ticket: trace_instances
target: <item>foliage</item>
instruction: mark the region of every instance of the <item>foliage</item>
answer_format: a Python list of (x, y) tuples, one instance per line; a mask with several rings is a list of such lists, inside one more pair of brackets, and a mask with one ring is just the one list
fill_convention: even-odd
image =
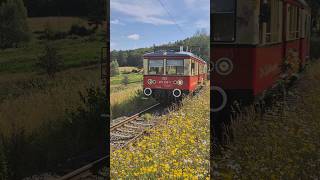
[(68, 110), (64, 116), (59, 120), (52, 120), (44, 121), (42, 125), (38, 127), (30, 133), (24, 130), (24, 128), (20, 125), (15, 125), (10, 134), (7, 134), (4, 139), (6, 154), (8, 165), (8, 178), (13, 180), (20, 179), (36, 174), (51, 172), (56, 170), (60, 164), (66, 164), (66, 159), (73, 158), (91, 152), (89, 157), (92, 158), (104, 154), (104, 150), (106, 149), (105, 140), (105, 120), (101, 118), (101, 114), (106, 113), (107, 109), (107, 102), (105, 98), (105, 94), (103, 90), (99, 88), (89, 87), (85, 94), (80, 93), (80, 98), (83, 104), (75, 110)]
[(222, 155), (216, 155), (213, 163), (215, 178), (218, 179), (317, 179), (320, 175), (320, 168), (319, 164), (320, 156), (319, 152), (320, 144), (319, 140), (320, 134), (319, 130), (320, 126), (319, 121), (320, 115), (318, 110), (320, 103), (320, 87), (315, 85), (320, 79), (319, 64), (313, 64), (303, 79), (297, 86), (297, 91), (301, 93), (298, 98), (298, 102), (294, 104), (286, 104), (278, 113), (283, 115), (283, 117), (275, 116), (266, 119), (262, 119), (260, 114), (256, 113), (253, 108), (242, 114), (232, 125), (235, 139), (234, 143), (224, 150)]
[(69, 33), (71, 35), (76, 35), (81, 36), (81, 37), (90, 35), (94, 33), (94, 30), (87, 29), (85, 26), (81, 26), (77, 24), (75, 24), (71, 26)]
[(41, 40), (44, 40), (42, 39), (49, 40), (57, 40), (64, 39), (66, 38), (68, 34), (65, 32), (60, 31), (56, 30), (52, 30), (54, 29), (48, 24), (47, 24), (43, 32), (40, 33), (43, 35), (39, 36), (40, 41)]
[(24, 0), (25, 3), (29, 13), (29, 17), (38, 17), (59, 16), (69, 16), (88, 17), (90, 13), (91, 14), (95, 14), (95, 12), (93, 11), (101, 12), (105, 11), (105, 6), (101, 5), (102, 1), (100, 0), (95, 0), (94, 2), (91, 0), (67, 0), (69, 1), (61, 0)]
[(141, 48), (133, 50), (128, 50), (124, 51), (122, 50), (116, 51), (118, 50), (113, 50), (111, 53), (111, 60), (117, 60), (119, 64), (119, 66), (129, 66), (142, 67), (143, 65), (143, 61), (142, 56), (146, 53), (151, 52), (155, 50), (174, 50), (179, 51), (180, 47), (180, 46), (184, 46), (185, 50), (188, 45), (190, 51), (191, 49), (193, 53), (199, 56), (208, 62), (209, 61), (210, 39), (206, 32), (202, 30), (203, 31), (199, 31), (193, 36), (184, 40), (178, 41), (171, 43), (163, 45), (156, 46), (152, 48)]
[(54, 78), (56, 73), (62, 69), (63, 63), (62, 57), (60, 56), (57, 48), (53, 46), (50, 42), (47, 42), (45, 45), (45, 49), (44, 54), (39, 57), (38, 62), (36, 65), (41, 68), (47, 73), (49, 77)]
[(26, 42), (30, 40), (30, 35), (28, 26), (27, 21), (27, 12), (25, 8), (22, 0), (8, 0), (0, 4), (0, 48), (5, 49), (3, 48), (8, 48), (17, 47), (19, 43), (24, 42)]
[(127, 85), (129, 86), (124, 86), (125, 88), (119, 91), (119, 90), (115, 92), (111, 93), (110, 99), (110, 103), (111, 117), (113, 119), (123, 116), (127, 116), (132, 114), (133, 113), (138, 112), (150, 106), (155, 104), (157, 102), (153, 99), (147, 99), (143, 98), (144, 96), (143, 92), (141, 88), (141, 85), (136, 86), (134, 85)]
[(210, 114), (210, 104), (208, 100), (210, 92), (208, 86), (200, 96), (185, 100), (181, 109), (176, 112), (172, 112), (167, 116), (162, 118), (157, 127), (147, 133), (148, 135), (144, 137), (136, 143), (131, 145), (127, 148), (118, 150), (113, 150), (110, 157), (111, 167), (111, 179), (209, 179), (209, 161), (210, 157), (209, 153), (210, 135)]
[(119, 65), (117, 61), (115, 60), (116, 61), (112, 61), (110, 64), (110, 76), (112, 77), (120, 74), (119, 69)]
[(106, 8), (103, 7), (106, 7), (106, 1), (104, 0), (91, 0), (88, 7), (89, 11), (88, 17), (89, 25), (95, 25), (94, 30), (98, 29), (98, 27), (103, 25), (103, 22), (106, 18)]
[(126, 86), (129, 84), (129, 80), (128, 75), (124, 75), (123, 77), (122, 84)]

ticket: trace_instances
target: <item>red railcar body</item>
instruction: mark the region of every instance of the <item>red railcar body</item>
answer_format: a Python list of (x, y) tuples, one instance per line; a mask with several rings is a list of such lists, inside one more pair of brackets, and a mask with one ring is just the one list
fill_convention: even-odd
[[(310, 45), (310, 10), (304, 0), (254, 0), (249, 3), (245, 0), (227, 0), (223, 3), (218, 0), (214, 0), (211, 17), (212, 21), (211, 62), (214, 68), (212, 75), (213, 84), (223, 90), (228, 99), (228, 105), (232, 104), (236, 100), (247, 102), (251, 102), (258, 98), (263, 96), (266, 92), (274, 87), (279, 79), (291, 76), (303, 69), (309, 57)], [(233, 24), (227, 24), (231, 28), (235, 29), (229, 32), (219, 26), (226, 21), (235, 23)], [(289, 64), (290, 70), (284, 72), (282, 68), (283, 64)], [(222, 105), (219, 101), (217, 106)]]
[(185, 51), (178, 52), (168, 51), (170, 52), (162, 51), (157, 52), (149, 53), (143, 56), (144, 62), (144, 80), (143, 84), (144, 94), (147, 96), (152, 96), (160, 101), (165, 101), (169, 100), (173, 98), (179, 98), (188, 93), (193, 92), (204, 84), (204, 82), (207, 78), (207, 63), (200, 58), (189, 52), (183, 52)]

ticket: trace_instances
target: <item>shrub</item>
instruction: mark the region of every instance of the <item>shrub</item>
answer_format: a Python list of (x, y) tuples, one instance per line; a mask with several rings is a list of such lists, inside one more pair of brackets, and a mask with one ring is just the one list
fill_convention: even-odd
[(115, 76), (120, 74), (119, 67), (119, 65), (117, 61), (115, 60), (116, 61), (112, 61), (110, 64), (110, 76)]
[(24, 5), (23, 0), (8, 0), (0, 4), (0, 48), (8, 48), (17, 47), (19, 43), (24, 42), (26, 42), (30, 40), (30, 35), (28, 26), (27, 21), (27, 11)]
[(69, 33), (71, 35), (76, 35), (81, 36), (81, 37), (90, 35), (94, 33), (94, 31), (86, 28), (86, 27), (75, 24), (71, 26)]
[(60, 31), (53, 30), (49, 25), (47, 25), (44, 30), (44, 31), (40, 33), (43, 35), (39, 36), (40, 41), (41, 40), (55, 40), (66, 39), (68, 35), (68, 33)]
[(43, 54), (39, 57), (38, 62), (36, 65), (42, 69), (47, 73), (50, 78), (54, 78), (55, 74), (59, 71), (60, 71), (63, 65), (63, 62), (59, 54), (58, 55), (58, 50), (50, 43), (47, 42), (45, 45), (45, 50)]
[(124, 75), (123, 77), (122, 84), (126, 86), (129, 84), (129, 80), (128, 75)]

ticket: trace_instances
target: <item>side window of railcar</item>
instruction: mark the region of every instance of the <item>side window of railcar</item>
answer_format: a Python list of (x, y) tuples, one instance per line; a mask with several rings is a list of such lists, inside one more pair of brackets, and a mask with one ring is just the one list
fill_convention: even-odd
[(149, 64), (148, 73), (150, 75), (163, 75), (164, 73), (164, 60), (149, 60)]
[(199, 67), (198, 69), (199, 64), (196, 60), (195, 62), (195, 75), (198, 75), (199, 73)]
[(263, 39), (262, 43), (277, 43), (281, 41), (282, 36), (282, 10), (283, 2), (279, 0), (268, 0), (264, 3), (266, 3), (266, 6), (270, 8), (270, 13), (266, 22), (263, 22), (266, 24), (262, 24), (263, 29), (261, 31), (265, 33), (260, 34), (262, 35), (261, 39)]
[(167, 60), (166, 65), (167, 65), (166, 70), (167, 75), (184, 75), (184, 60)]
[(289, 23), (288, 28), (289, 31), (288, 34), (289, 37), (288, 38), (289, 40), (293, 40), (299, 37), (299, 8), (297, 6), (289, 5), (288, 10)]
[(213, 25), (212, 29), (213, 39), (215, 41), (224, 41), (228, 42), (236, 40), (235, 39), (235, 0), (213, 0), (211, 8), (213, 13), (212, 12)]
[(195, 74), (195, 67), (196, 69), (195, 65), (195, 61), (193, 59), (191, 62), (191, 76), (194, 76)]

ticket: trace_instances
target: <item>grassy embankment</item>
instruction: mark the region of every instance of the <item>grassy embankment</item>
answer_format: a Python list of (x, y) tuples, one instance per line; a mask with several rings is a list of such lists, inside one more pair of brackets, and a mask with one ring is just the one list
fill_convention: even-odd
[[(147, 99), (143, 97), (142, 84), (143, 86), (143, 75), (140, 73), (129, 73), (136, 68), (130, 67), (120, 67), (120, 72), (121, 74), (114, 77), (111, 77), (110, 88), (111, 93), (110, 98), (111, 110), (111, 114), (112, 118), (116, 118), (125, 115), (129, 115), (137, 112), (143, 109), (156, 103), (156, 101), (150, 98)], [(124, 85), (122, 82), (125, 76), (129, 77), (128, 78), (128, 84)]]
[[(52, 41), (58, 47), (60, 56), (63, 58), (64, 64), (63, 70), (57, 74), (56, 79), (51, 79), (35, 66), (38, 57), (42, 54), (44, 47), (44, 42), (38, 39), (39, 33), (33, 33), (32, 41), (17, 48), (0, 50), (0, 158), (0, 163), (4, 162), (8, 172), (8, 178), (17, 179), (37, 173), (47, 172), (56, 168), (58, 164), (69, 158), (91, 150), (105, 139), (98, 139), (105, 136), (99, 132), (104, 132), (104, 123), (99, 116), (107, 109), (104, 91), (105, 84), (100, 80), (100, 69), (98, 64), (100, 60), (100, 48), (106, 45), (102, 28), (96, 34), (82, 37), (73, 35), (63, 39)], [(62, 18), (30, 18), (29, 21), (32, 32), (44, 30), (47, 25), (58, 31), (67, 32), (73, 24), (87, 25), (84, 19), (60, 17)], [(136, 98), (140, 98), (141, 94), (135, 94), (118, 102), (118, 106), (123, 108), (117, 113), (121, 115), (129, 111), (123, 107), (131, 107), (140, 105), (132, 103)], [(80, 92), (84, 96), (79, 96)], [(91, 129), (95, 129), (94, 134)], [(128, 94), (128, 92), (119, 95)]]
[(204, 91), (199, 96), (185, 100), (181, 109), (176, 112), (172, 112), (168, 115), (163, 117), (159, 125), (148, 133), (149, 135), (144, 137), (137, 143), (125, 149), (114, 151), (111, 155), (111, 177), (115, 179), (165, 179), (209, 179), (209, 161), (210, 157), (209, 152), (210, 126), (210, 102), (208, 101), (210, 94), (209, 87), (206, 87)]
[[(58, 119), (65, 115), (65, 109), (73, 110), (81, 104), (79, 97), (79, 92), (84, 92), (89, 86), (104, 88), (104, 84), (100, 79), (100, 70), (98, 65), (100, 58), (100, 48), (103, 47), (105, 42), (101, 30), (93, 36), (87, 37), (70, 37), (64, 39), (53, 41), (54, 45), (58, 47), (60, 56), (63, 58), (64, 64), (63, 71), (57, 74), (57, 79), (49, 79), (35, 66), (37, 59), (43, 52), (43, 41), (37, 39), (38, 34), (34, 34), (31, 42), (22, 46), (21, 48), (1, 50), (0, 57), (0, 114), (1, 120), (0, 128), (6, 129), (14, 123), (22, 126), (31, 131), (34, 127), (38, 127), (43, 121)], [(142, 96), (136, 92), (141, 88), (142, 74), (128, 74), (130, 84), (127, 86), (121, 85), (123, 74), (111, 79), (111, 101), (113, 113), (116, 117), (132, 112), (138, 105), (133, 103)], [(69, 17), (58, 18), (54, 17), (46, 18), (30, 18), (28, 22), (32, 32), (43, 31), (45, 27), (50, 26), (53, 30), (64, 31), (68, 31), (73, 24), (77, 24), (86, 26), (86, 21), (82, 19)], [(122, 68), (123, 73), (127, 73), (134, 68)], [(140, 100), (141, 108), (145, 106), (142, 104)]]
[(260, 115), (250, 110), (249, 114), (236, 121), (233, 126), (235, 138), (235, 142), (230, 145), (230, 149), (224, 151), (224, 156), (217, 156), (213, 166), (216, 179), (316, 179), (320, 177), (320, 130), (320, 115), (319, 111), (320, 105), (320, 88), (319, 84), (320, 80), (319, 61), (311, 65), (302, 81), (298, 82), (298, 91), (301, 98), (294, 111), (289, 111), (285, 109), (281, 112), (287, 117), (277, 118), (262, 121)]
[[(80, 105), (79, 92), (83, 92), (91, 85), (95, 87), (100, 86), (99, 77), (99, 67), (93, 65), (99, 62), (100, 48), (104, 46), (104, 42), (101, 38), (103, 37), (100, 30), (93, 38), (83, 37), (75, 37), (53, 41), (53, 44), (59, 49), (59, 53), (63, 59), (64, 63), (63, 71), (58, 74), (56, 79), (50, 79), (35, 66), (37, 59), (43, 52), (43, 41), (38, 40), (36, 34), (34, 34), (31, 42), (20, 47), (16, 48), (1, 50), (0, 57), (0, 116), (2, 120), (0, 128), (8, 130), (14, 124), (18, 124), (29, 131), (34, 127), (38, 127), (47, 120), (58, 119), (65, 114), (66, 109), (72, 110)], [(60, 28), (59, 31), (67, 31), (75, 23), (83, 24), (87, 21), (77, 18), (30, 18), (29, 22), (32, 32), (44, 30), (48, 23), (53, 29)]]

